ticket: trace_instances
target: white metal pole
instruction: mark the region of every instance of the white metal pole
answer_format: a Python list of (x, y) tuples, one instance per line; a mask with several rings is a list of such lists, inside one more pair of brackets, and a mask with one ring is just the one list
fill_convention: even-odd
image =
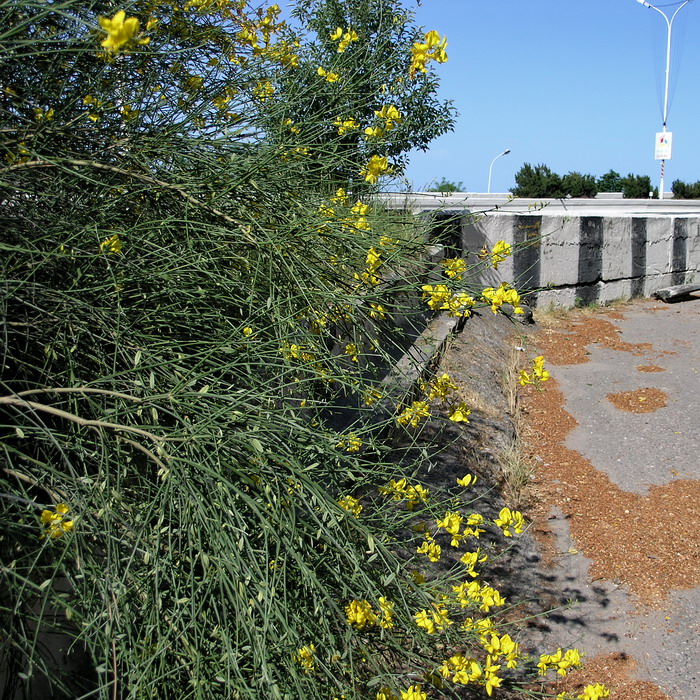
[[(667, 130), (668, 106), (669, 95), (671, 52), (672, 30), (673, 22), (679, 11), (692, 0), (685, 0), (676, 10), (670, 18), (660, 9), (645, 0), (636, 0), (646, 7), (656, 10), (664, 19), (667, 25), (667, 42), (666, 61), (663, 118), (662, 130), (665, 134)], [(665, 160), (661, 159), (661, 170), (659, 190), (659, 199), (663, 199), (664, 195), (664, 182)]]
[(506, 149), (501, 153), (494, 158), (490, 165), (488, 178), (487, 193), (491, 193), (491, 184), (492, 172), (493, 166), (497, 159), (510, 153), (510, 149)]

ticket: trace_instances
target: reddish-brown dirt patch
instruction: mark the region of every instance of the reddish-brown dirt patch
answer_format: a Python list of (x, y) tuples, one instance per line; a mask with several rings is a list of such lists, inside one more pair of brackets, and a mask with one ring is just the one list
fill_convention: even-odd
[(657, 365), (650, 364), (652, 365), (639, 365), (635, 368), (639, 371), (649, 373), (664, 372), (665, 369)]
[(631, 679), (637, 664), (633, 658), (623, 653), (613, 653), (584, 660), (586, 668), (569, 673), (566, 678), (557, 684), (557, 692), (565, 691), (575, 696), (581, 693), (584, 687), (589, 684), (601, 683), (611, 690), (610, 700), (672, 700), (669, 696), (663, 693), (657, 686), (650, 682)]
[(694, 524), (700, 520), (700, 481), (678, 480), (662, 486), (652, 486), (646, 496), (622, 490), (578, 452), (563, 446), (566, 436), (576, 425), (576, 421), (563, 407), (563, 395), (554, 379), (550, 379), (542, 392), (529, 387), (521, 393), (525, 416), (523, 436), (528, 454), (541, 460), (535, 479), (537, 504), (530, 513), (536, 533), (549, 531), (547, 520), (553, 506), (559, 506), (563, 511), (577, 546), (592, 560), (591, 577), (614, 580), (624, 584), (646, 604), (660, 603), (671, 589), (700, 586), (700, 542)]
[(643, 388), (630, 391), (610, 394), (609, 393), (606, 397), (615, 407), (623, 411), (634, 413), (650, 413), (666, 406), (666, 401), (667, 395), (663, 391), (653, 388)]
[(653, 347), (648, 343), (632, 344), (620, 339), (620, 331), (613, 323), (597, 315), (590, 315), (579, 319), (565, 321), (559, 324), (554, 328), (545, 328), (538, 333), (536, 344), (549, 364), (556, 365), (581, 364), (587, 362), (589, 353), (588, 346), (595, 343), (611, 349), (631, 352), (639, 356)]

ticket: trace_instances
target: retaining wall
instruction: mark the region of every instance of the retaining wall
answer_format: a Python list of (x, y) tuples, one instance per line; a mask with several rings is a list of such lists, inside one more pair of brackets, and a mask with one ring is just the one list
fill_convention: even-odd
[(498, 271), (483, 268), (478, 283), (491, 285), (512, 280), (519, 291), (539, 290), (529, 298), (538, 305), (570, 306), (652, 295), (658, 288), (700, 281), (700, 202), (684, 200), (510, 200), (505, 195), (437, 197), (404, 199), (404, 208), (437, 218), (450, 247), (459, 249), (471, 264), (479, 261), (476, 255), (480, 249), (502, 239), (515, 246), (514, 255), (499, 266)]

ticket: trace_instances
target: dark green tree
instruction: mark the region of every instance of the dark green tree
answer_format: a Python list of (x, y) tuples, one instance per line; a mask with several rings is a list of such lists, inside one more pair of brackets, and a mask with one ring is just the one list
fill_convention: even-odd
[(441, 181), (428, 188), (427, 192), (451, 193), (458, 192), (465, 192), (464, 185), (461, 181), (455, 182), (442, 177)]
[(649, 197), (649, 193), (657, 191), (652, 185), (650, 177), (639, 175), (629, 174), (621, 180), (621, 187), (624, 198), (631, 198), (645, 199)]
[(686, 183), (680, 180), (675, 180), (672, 184), (672, 189), (675, 199), (700, 199), (700, 180), (692, 184)]
[(514, 196), (532, 198), (560, 198), (566, 195), (562, 186), (561, 177), (557, 174), (552, 172), (548, 166), (541, 164), (534, 167), (527, 163), (525, 163), (515, 176), (516, 186), (510, 190)]
[(598, 191), (596, 180), (594, 176), (589, 174), (584, 175), (578, 172), (570, 172), (562, 178), (562, 187), (565, 195), (569, 195), (574, 198), (594, 198)]
[(619, 173), (618, 173), (612, 169), (597, 179), (597, 188), (599, 192), (618, 192), (622, 191), (622, 179)]

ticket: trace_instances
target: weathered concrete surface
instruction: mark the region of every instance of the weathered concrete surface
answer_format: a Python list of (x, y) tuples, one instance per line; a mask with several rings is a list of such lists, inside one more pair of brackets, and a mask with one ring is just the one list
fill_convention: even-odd
[[(657, 289), (672, 285), (695, 282), (700, 265), (700, 200), (611, 200), (588, 199), (542, 200), (509, 199), (504, 195), (480, 195), (458, 194), (447, 196), (421, 194), (417, 195), (385, 195), (388, 206), (403, 208), (441, 219), (443, 233), (452, 226), (462, 254), (478, 267), (476, 282), (488, 287), (507, 279), (522, 291), (537, 291), (530, 298), (530, 304), (540, 306), (572, 306), (652, 295)], [(476, 255), (483, 247), (491, 248), (500, 239), (514, 245), (514, 255), (495, 271), (481, 263)]]

